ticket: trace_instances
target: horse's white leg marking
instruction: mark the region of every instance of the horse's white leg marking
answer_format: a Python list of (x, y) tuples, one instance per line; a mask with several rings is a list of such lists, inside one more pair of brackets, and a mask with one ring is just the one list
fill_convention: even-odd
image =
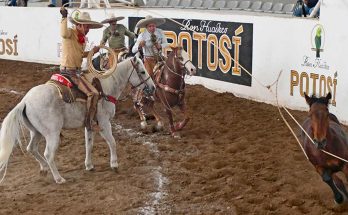
[(141, 124), (141, 129), (144, 129), (142, 130), (146, 129), (147, 125), (147, 124), (146, 120), (142, 121), (141, 120), (140, 126)]
[(46, 146), (45, 150), (44, 155), (48, 164), (50, 168), (56, 183), (61, 184), (65, 182), (66, 181), (65, 179), (61, 177), (55, 164), (54, 159), (55, 153), (58, 147), (60, 139), (59, 137), (59, 133), (54, 133), (56, 134), (47, 134), (49, 135), (45, 136), (46, 142)]
[(85, 164), (86, 170), (88, 170), (89, 171), (94, 169), (94, 167), (92, 163), (92, 152), (94, 140), (94, 132), (92, 131), (90, 131), (85, 128), (85, 143), (86, 153)]
[(42, 174), (46, 174), (49, 168), (49, 167), (44, 157), (39, 153), (38, 146), (39, 141), (42, 136), (41, 134), (36, 131), (31, 131), (30, 129), (30, 141), (27, 147), (27, 151), (33, 155), (35, 159), (39, 162), (40, 166), (40, 173)]
[(118, 168), (117, 156), (116, 151), (116, 143), (114, 138), (112, 134), (112, 130), (110, 121), (106, 120), (102, 121), (100, 121), (100, 125), (102, 130), (100, 131), (100, 135), (105, 139), (109, 147), (110, 151), (110, 164), (111, 168), (115, 170), (116, 169)]

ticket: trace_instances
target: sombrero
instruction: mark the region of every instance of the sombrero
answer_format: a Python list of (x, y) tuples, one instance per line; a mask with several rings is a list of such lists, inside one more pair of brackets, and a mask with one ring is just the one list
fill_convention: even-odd
[(90, 16), (88, 12), (81, 12), (77, 10), (73, 12), (69, 18), (69, 21), (73, 24), (75, 25), (80, 24), (84, 24), (89, 25), (91, 29), (95, 29), (103, 27), (103, 24), (100, 23), (95, 21), (92, 21)]
[(153, 17), (149, 15), (147, 16), (143, 19), (138, 22), (136, 26), (136, 27), (141, 28), (145, 28), (148, 24), (153, 23), (157, 25), (155, 26), (158, 26), (164, 24), (166, 20), (163, 18), (153, 18)]
[(113, 14), (109, 14), (109, 17), (101, 22), (101, 23), (106, 24), (104, 23), (109, 23), (122, 20), (126, 17), (121, 16), (117, 17)]

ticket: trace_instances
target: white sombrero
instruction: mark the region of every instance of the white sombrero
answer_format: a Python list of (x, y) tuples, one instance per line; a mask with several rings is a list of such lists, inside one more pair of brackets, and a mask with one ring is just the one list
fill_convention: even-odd
[(78, 24), (84, 24), (89, 25), (91, 29), (95, 29), (103, 27), (103, 24), (100, 23), (95, 21), (92, 21), (90, 16), (88, 12), (81, 12), (77, 10), (73, 12), (69, 18), (69, 21), (73, 24), (77, 25)]
[(104, 23), (109, 23), (122, 20), (126, 17), (120, 16), (117, 17), (113, 14), (109, 14), (108, 18), (102, 21), (101, 23), (106, 24)]
[(145, 18), (141, 20), (137, 23), (136, 27), (141, 28), (145, 28), (148, 24), (153, 23), (157, 25), (155, 26), (158, 26), (163, 24), (167, 21), (163, 18), (153, 18), (153, 17), (149, 15), (145, 17)]

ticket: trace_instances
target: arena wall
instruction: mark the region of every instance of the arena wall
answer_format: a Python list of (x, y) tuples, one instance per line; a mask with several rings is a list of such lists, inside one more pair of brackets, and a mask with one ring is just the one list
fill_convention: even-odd
[[(239, 96), (276, 105), (275, 93), (275, 81), (282, 70), (278, 85), (278, 99), (279, 103), (293, 109), (308, 110), (303, 97), (304, 92), (323, 96), (331, 90), (333, 96), (331, 109), (344, 123), (348, 122), (348, 112), (345, 108), (348, 104), (347, 86), (348, 81), (347, 64), (341, 56), (345, 56), (348, 45), (348, 33), (344, 21), (348, 14), (348, 4), (344, 2), (334, 2), (326, 1), (322, 6), (320, 19), (307, 19), (282, 16), (273, 16), (261, 14), (213, 10), (143, 9), (123, 9), (89, 10), (93, 19), (101, 21), (110, 13), (114, 12), (118, 15), (127, 17), (120, 23), (133, 28), (136, 20), (147, 15), (160, 16), (174, 19), (191, 29), (197, 31), (195, 35), (190, 31), (169, 20), (163, 28), (173, 44), (180, 43), (192, 54), (192, 60), (196, 65), (200, 64), (198, 75), (186, 80), (191, 84), (201, 84), (210, 89), (220, 92), (229, 92)], [(58, 8), (22, 8), (0, 7), (0, 58), (5, 59), (54, 64), (59, 64), (59, 59), (61, 48), (61, 40), (59, 34), (60, 15)], [(102, 35), (102, 30), (91, 30), (88, 36), (88, 48), (98, 44)], [(239, 65), (248, 69), (252, 74), (254, 78), (250, 79)], [(207, 39), (221, 49), (216, 53), (213, 45), (207, 45)], [(197, 35), (203, 36), (199, 49)], [(239, 63), (233, 62), (232, 58), (236, 59)], [(270, 86), (270, 91), (264, 86)]]

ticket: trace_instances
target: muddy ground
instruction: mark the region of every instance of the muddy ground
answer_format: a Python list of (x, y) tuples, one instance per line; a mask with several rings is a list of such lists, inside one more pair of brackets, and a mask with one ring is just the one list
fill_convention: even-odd
[[(143, 134), (140, 130), (138, 119), (129, 100), (118, 104), (116, 116), (113, 120), (113, 133), (117, 143), (118, 160), (120, 165), (118, 172), (113, 172), (109, 167), (109, 153), (107, 145), (100, 136), (96, 137), (93, 154), (95, 171), (89, 172), (84, 170), (84, 158), (85, 154), (83, 129), (64, 130), (60, 147), (56, 155), (56, 162), (62, 176), (67, 179), (67, 183), (60, 185), (55, 184), (51, 174), (40, 176), (38, 163), (27, 153), (23, 154), (19, 147), (15, 148), (10, 160), (5, 180), (0, 186), (0, 214), (242, 214), (282, 214), (348, 214), (348, 206), (336, 206), (333, 201), (333, 196), (328, 186), (324, 184), (311, 165), (305, 158), (293, 137), (281, 120), (276, 108), (270, 105), (239, 98), (227, 93), (220, 94), (206, 89), (201, 86), (188, 86), (186, 99), (192, 119), (181, 134), (182, 139), (173, 139), (168, 134), (168, 128), (164, 132)], [(36, 85), (44, 83), (57, 68), (50, 65), (0, 60), (0, 122), (6, 115), (20, 100), (23, 94)], [(301, 123), (306, 116), (304, 112), (291, 111)], [(44, 151), (44, 141), (41, 141), (40, 152)]]

